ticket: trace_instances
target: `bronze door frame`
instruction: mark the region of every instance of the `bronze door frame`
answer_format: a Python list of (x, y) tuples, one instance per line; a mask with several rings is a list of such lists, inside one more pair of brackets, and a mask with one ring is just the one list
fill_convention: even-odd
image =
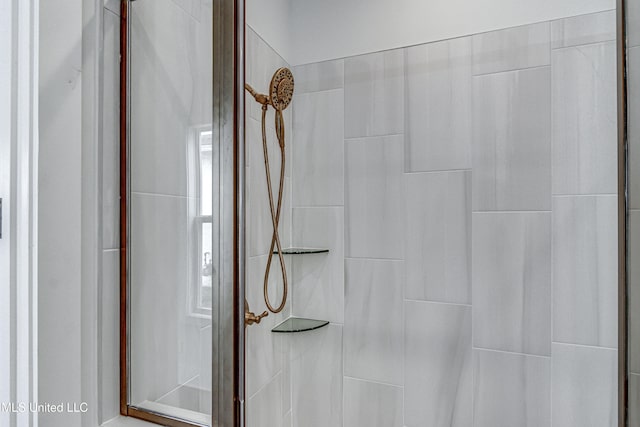
[[(214, 303), (212, 336), (212, 426), (244, 427), (244, 256), (245, 245), (244, 186), (245, 182), (244, 135), (244, 59), (245, 22), (244, 0), (213, 0), (213, 114), (212, 121), (213, 143), (217, 148), (216, 160), (219, 167), (218, 174), (214, 174), (214, 208), (218, 213), (219, 241), (214, 243), (217, 248), (220, 266), (218, 295), (214, 295)], [(120, 33), (120, 207), (120, 414), (171, 427), (190, 427), (199, 425), (190, 422), (133, 406), (129, 402), (129, 276), (129, 196), (130, 90), (130, 24), (129, 16), (131, 0), (121, 0)]]

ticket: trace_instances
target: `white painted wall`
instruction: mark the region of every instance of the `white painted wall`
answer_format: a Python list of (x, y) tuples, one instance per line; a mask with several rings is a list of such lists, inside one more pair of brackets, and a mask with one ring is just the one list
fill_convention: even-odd
[[(3, 0), (0, 4), (0, 196), (3, 200), (2, 224), (3, 236), (0, 240), (0, 402), (6, 402), (11, 400), (11, 357), (12, 353), (11, 338), (11, 307), (10, 276), (11, 251), (9, 229), (9, 218), (11, 182), (11, 149), (12, 117), (12, 20), (12, 2)], [(0, 412), (0, 425), (9, 425), (10, 417), (8, 413)]]
[[(82, 113), (82, 0), (40, 0), (40, 9), (39, 128), (40, 132), (39, 229), (39, 298), (38, 305), (39, 327), (39, 397), (41, 402), (78, 402), (82, 401), (81, 370), (83, 363), (81, 356), (81, 255)], [(40, 425), (50, 427), (78, 427), (82, 426), (80, 414), (40, 414)]]
[(595, 12), (615, 8), (615, 0), (376, 0), (247, 0), (247, 23), (292, 65), (309, 63), (418, 44), (504, 28)]
[(293, 46), (291, 27), (291, 22), (292, 0), (246, 0), (246, 21), (248, 25), (267, 42), (281, 56), (286, 59), (293, 56), (292, 50)]

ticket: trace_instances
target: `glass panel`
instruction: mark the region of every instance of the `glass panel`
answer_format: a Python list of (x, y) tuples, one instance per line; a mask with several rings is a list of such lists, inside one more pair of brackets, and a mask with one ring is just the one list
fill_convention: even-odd
[[(247, 426), (527, 426), (614, 426), (617, 422), (617, 364), (618, 326), (616, 13), (607, 2), (475, 0), (457, 2), (401, 0), (279, 2), (247, 2), (246, 80), (252, 89), (246, 102), (247, 132), (247, 302), (254, 314), (269, 309), (262, 289), (268, 267), (269, 301), (279, 303), (285, 286), (281, 270), (286, 267), (288, 290), (284, 309), (246, 327)], [(273, 224), (266, 173), (270, 173), (275, 201), (283, 158), (286, 162), (279, 235), (286, 256), (282, 267), (272, 248)], [(279, 127), (273, 101), (268, 105), (263, 135), (261, 102), (291, 95), (291, 83), (283, 84), (280, 67), (293, 70), (293, 100), (282, 113), (285, 131), (284, 154), (276, 136)], [(302, 331), (298, 317), (330, 322), (322, 328)], [(325, 248), (327, 253), (308, 255), (294, 248)], [(284, 401), (282, 410), (264, 411)], [(276, 326), (291, 332), (278, 335)], [(270, 164), (265, 172), (265, 150)]]
[(640, 4), (636, 1), (628, 0), (627, 5), (627, 38), (628, 112), (628, 180), (627, 243), (628, 329), (628, 371), (629, 426), (635, 426), (640, 425), (640, 134), (638, 125), (640, 118)]
[(218, 239), (213, 228), (214, 196), (213, 176), (215, 168), (212, 147), (212, 58), (213, 10), (211, 0), (138, 0), (131, 3), (130, 22), (130, 264), (130, 343), (129, 402), (132, 406), (202, 425), (210, 425), (212, 409), (212, 289), (217, 289), (219, 266), (214, 241)]

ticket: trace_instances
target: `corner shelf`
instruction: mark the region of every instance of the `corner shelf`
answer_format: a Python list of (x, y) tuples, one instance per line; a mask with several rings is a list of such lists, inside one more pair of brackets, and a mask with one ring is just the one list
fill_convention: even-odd
[(277, 333), (292, 333), (308, 331), (318, 329), (325, 326), (330, 323), (327, 321), (302, 318), (294, 317), (290, 317), (272, 329), (272, 332)]
[[(320, 248), (310, 248), (293, 247), (289, 248), (284, 248), (281, 252), (285, 255), (300, 255), (311, 254), (328, 253), (330, 249)], [(278, 253), (277, 249), (272, 253), (276, 254)]]

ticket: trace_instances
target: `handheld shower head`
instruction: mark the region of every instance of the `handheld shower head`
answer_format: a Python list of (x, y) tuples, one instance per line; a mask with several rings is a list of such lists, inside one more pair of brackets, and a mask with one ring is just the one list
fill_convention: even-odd
[(292, 72), (288, 68), (284, 67), (277, 70), (273, 76), (269, 88), (270, 103), (276, 110), (281, 111), (285, 110), (292, 100), (294, 89), (294, 80)]

